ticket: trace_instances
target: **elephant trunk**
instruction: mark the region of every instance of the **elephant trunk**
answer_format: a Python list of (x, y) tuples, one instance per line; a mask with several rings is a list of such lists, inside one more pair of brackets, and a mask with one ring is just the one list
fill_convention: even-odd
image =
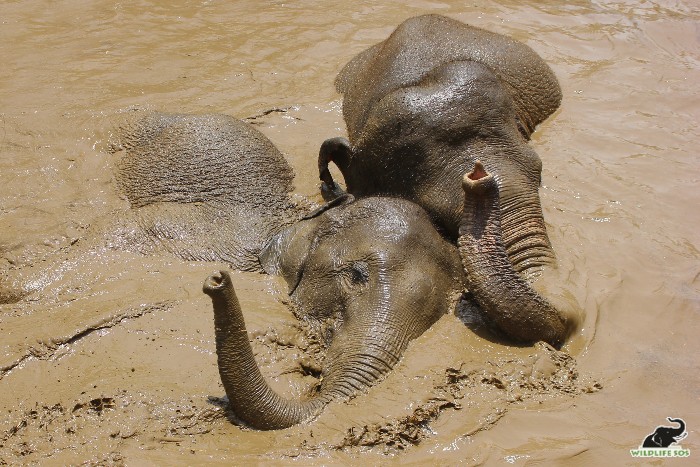
[[(331, 201), (345, 193), (340, 186), (334, 180), (329, 170), (329, 163), (332, 162), (340, 169), (342, 174), (346, 176), (351, 157), (350, 143), (346, 138), (339, 137), (328, 139), (323, 142), (319, 151), (318, 165), (319, 173), (319, 177), (321, 181), (321, 193), (325, 201)], [(346, 177), (346, 184), (348, 182)]]
[(564, 342), (571, 329), (571, 323), (543, 297), (539, 294), (517, 273), (509, 259), (502, 236), (499, 188), (494, 176), (487, 173), (482, 164), (477, 161), (472, 172), (463, 177), (464, 207), (459, 232), (459, 249), (469, 286), (475, 298), (489, 317), (506, 335), (519, 342), (530, 343), (542, 340), (558, 347)]
[(681, 419), (674, 419), (669, 417), (668, 420), (673, 423), (678, 423), (681, 425), (676, 429), (671, 429), (670, 433), (673, 438), (676, 438), (682, 435), (685, 431), (685, 424), (683, 420)]
[(220, 376), (231, 407), (237, 417), (250, 426), (259, 429), (282, 429), (301, 422), (320, 412), (330, 399), (320, 395), (305, 401), (289, 401), (282, 397), (271, 389), (260, 372), (253, 355), (240, 306), (228, 273), (221, 271), (207, 278), (202, 291), (211, 297), (214, 309), (216, 349)]
[(503, 183), (499, 190), (500, 216), (502, 239), (510, 261), (515, 271), (521, 274), (538, 273), (543, 267), (554, 265), (555, 257), (547, 234), (540, 204), (540, 199), (536, 190), (528, 190), (510, 179), (508, 183)]
[(397, 362), (411, 339), (419, 335), (423, 328), (415, 329), (414, 325), (395, 322), (389, 313), (381, 319), (371, 320), (354, 314), (343, 325), (343, 332), (335, 336), (326, 356), (321, 385), (316, 395), (306, 400), (292, 401), (285, 399), (271, 389), (262, 375), (255, 361), (248, 337), (241, 309), (228, 273), (222, 271), (211, 276), (205, 281), (203, 289), (212, 299), (215, 318), (215, 334), (219, 371), (231, 408), (238, 418), (255, 429), (282, 429), (304, 421), (318, 414), (331, 400), (351, 397), (359, 391), (371, 386), (386, 374)]

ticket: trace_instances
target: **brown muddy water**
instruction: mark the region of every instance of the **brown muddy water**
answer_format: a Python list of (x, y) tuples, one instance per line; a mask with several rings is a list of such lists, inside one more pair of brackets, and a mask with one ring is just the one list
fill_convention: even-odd
[[(700, 459), (700, 342), (700, 204), (698, 148), (700, 61), (700, 11), (694, 1), (355, 1), (200, 1), (165, 7), (161, 2), (29, 1), (0, 3), (0, 272), (26, 271), (26, 280), (49, 283), (42, 291), (12, 305), (0, 305), (0, 465), (252, 465), (413, 465), (500, 464), (635, 465), (629, 451), (667, 417), (685, 419), (689, 435), (681, 444)], [(533, 48), (554, 68), (564, 92), (563, 107), (537, 130), (532, 143), (544, 162), (542, 202), (550, 235), (568, 288), (586, 313), (583, 327), (562, 352), (505, 345), (476, 334), (450, 312), (412, 345), (394, 372), (380, 384), (349, 402), (334, 403), (314, 421), (282, 431), (259, 432), (232, 425), (221, 406), (224, 393), (217, 374), (210, 300), (201, 293), (202, 280), (219, 264), (187, 262), (166, 255), (145, 257), (102, 248), (71, 258), (71, 243), (90, 235), (90, 225), (128, 207), (111, 180), (116, 156), (107, 150), (113, 123), (127, 114), (147, 110), (194, 113), (215, 112), (249, 119), (283, 151), (297, 172), (296, 192), (318, 200), (315, 155), (324, 138), (344, 134), (340, 98), (332, 86), (335, 75), (352, 56), (385, 37), (405, 18), (432, 11), (520, 39)], [(314, 379), (299, 374), (298, 360), (313, 357), (284, 302), (284, 290), (273, 277), (238, 273), (235, 278), (259, 363), (277, 389), (289, 396), (301, 395)], [(57, 254), (67, 260), (49, 276), (32, 274)]]

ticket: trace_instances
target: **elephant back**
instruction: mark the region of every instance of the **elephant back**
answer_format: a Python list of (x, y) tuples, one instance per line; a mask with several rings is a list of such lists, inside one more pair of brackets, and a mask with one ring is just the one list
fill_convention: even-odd
[(343, 68), (336, 79), (336, 88), (344, 97), (343, 111), (352, 143), (362, 130), (375, 104), (385, 96), (393, 91), (418, 84), (436, 67), (455, 61), (473, 61), (489, 66), (501, 81), (513, 100), (523, 130), (529, 136), (536, 127), (558, 108), (561, 101), (561, 89), (552, 71), (539, 55), (526, 45), (508, 37), (471, 26), (440, 15), (425, 15), (406, 20), (384, 41), (359, 54)]
[(292, 189), (293, 171), (282, 155), (266, 137), (246, 123), (225, 115), (189, 115), (154, 113), (120, 127), (118, 147), (122, 152), (116, 166), (116, 179), (121, 190), (130, 203), (130, 214), (134, 224), (133, 228), (118, 229), (112, 240), (126, 248), (145, 253), (164, 249), (186, 260), (224, 261), (236, 270), (261, 271), (258, 255), (269, 239), (282, 228), (298, 218), (297, 207), (289, 195)]
[(133, 208), (164, 202), (185, 203), (212, 202), (233, 205), (283, 205), (292, 187), (293, 171), (277, 148), (261, 133), (246, 123), (225, 115), (192, 115), (152, 113), (135, 122), (122, 125), (118, 132), (119, 146), (126, 151), (118, 162), (116, 177), (119, 186)]

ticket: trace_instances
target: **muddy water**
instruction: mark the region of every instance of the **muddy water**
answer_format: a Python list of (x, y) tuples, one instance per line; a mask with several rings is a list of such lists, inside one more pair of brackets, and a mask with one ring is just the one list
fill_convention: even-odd
[[(565, 462), (575, 465), (634, 463), (628, 452), (667, 417), (684, 418), (690, 434), (681, 444), (700, 456), (699, 369), (700, 249), (700, 165), (697, 161), (700, 73), (700, 10), (690, 1), (406, 2), (188, 2), (173, 8), (147, 2), (29, 1), (0, 4), (0, 271), (22, 270), (30, 282), (47, 258), (66, 257), (42, 291), (12, 305), (0, 305), (0, 464), (125, 464), (129, 465), (268, 464), (517, 464)], [(434, 11), (519, 39), (537, 50), (557, 73), (565, 95), (561, 109), (536, 132), (532, 142), (544, 162), (542, 204), (563, 277), (587, 316), (581, 330), (561, 354), (542, 347), (520, 348), (500, 344), (469, 328), (450, 313), (412, 344), (398, 368), (380, 385), (347, 403), (334, 404), (314, 422), (284, 431), (264, 433), (239, 428), (225, 417), (215, 360), (210, 303), (200, 291), (202, 278), (221, 265), (184, 262), (168, 256), (146, 257), (105, 249), (71, 257), (71, 243), (90, 235), (90, 226), (112, 212), (128, 209), (111, 180), (114, 156), (106, 150), (114, 121), (138, 111), (217, 112), (250, 119), (285, 153), (297, 172), (296, 192), (316, 197), (315, 156), (321, 140), (344, 133), (340, 100), (332, 85), (334, 76), (353, 55), (385, 37), (403, 18)], [(238, 289), (262, 369), (282, 393), (298, 397), (315, 380), (298, 372), (297, 361), (315, 354), (284, 303), (283, 289), (272, 277), (237, 273)]]

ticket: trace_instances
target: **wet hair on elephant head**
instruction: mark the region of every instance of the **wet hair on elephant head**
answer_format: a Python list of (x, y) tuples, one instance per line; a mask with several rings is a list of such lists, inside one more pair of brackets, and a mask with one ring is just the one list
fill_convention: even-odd
[(366, 198), (320, 211), (276, 235), (261, 254), (261, 261), (267, 272), (282, 275), (289, 286), (289, 293), (300, 318), (310, 322), (312, 330), (315, 323), (329, 323), (334, 330), (328, 343), (319, 388), (306, 400), (286, 400), (271, 389), (258, 369), (247, 335), (242, 312), (229, 273), (222, 271), (206, 278), (203, 291), (211, 297), (214, 309), (216, 345), (220, 375), (234, 415), (250, 426), (261, 429), (281, 429), (303, 421), (317, 414), (331, 401), (350, 397), (384, 377), (398, 361), (410, 341), (419, 336), (452, 307), (462, 290), (463, 273), (455, 247), (438, 234), (424, 210), (409, 201), (387, 198)]
[(327, 168), (332, 161), (340, 170), (348, 192), (357, 198), (381, 195), (408, 199), (422, 206), (448, 239), (457, 242), (468, 278), (465, 284), (494, 326), (516, 342), (546, 341), (555, 346), (561, 345), (580, 322), (581, 310), (558, 271), (540, 205), (541, 160), (528, 143), (533, 130), (559, 107), (562, 92), (551, 69), (533, 49), (511, 38), (468, 25), (443, 16), (429, 15), (407, 19), (385, 40), (356, 55), (340, 72), (334, 84), (343, 97), (343, 112), (349, 139), (337, 137), (326, 140), (320, 148), (318, 161), (322, 194), (327, 200), (345, 193)]

